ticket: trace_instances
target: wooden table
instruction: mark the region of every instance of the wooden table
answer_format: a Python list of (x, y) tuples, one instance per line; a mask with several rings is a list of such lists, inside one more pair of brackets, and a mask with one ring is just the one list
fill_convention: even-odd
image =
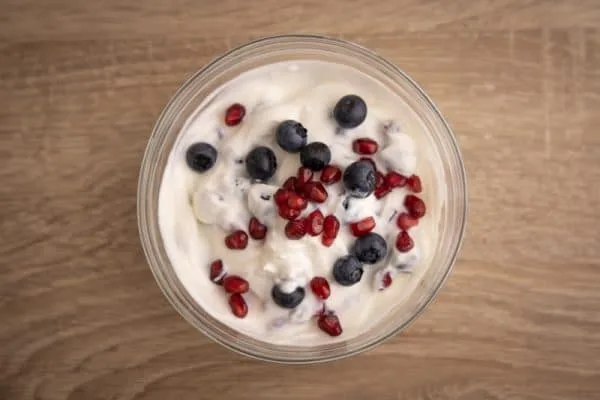
[[(388, 0), (376, 1), (259, 0), (251, 1), (153, 0), (138, 1), (2, 0), (0, 18), (0, 399), (86, 399), (369, 399), (599, 399), (600, 393), (600, 6), (597, 0), (479, 1)], [(406, 70), (432, 95), (460, 138), (469, 178), (470, 212), (467, 237), (453, 276), (430, 309), (402, 335), (366, 354), (333, 363), (304, 367), (271, 365), (242, 357), (220, 347), (194, 330), (173, 311), (153, 280), (139, 245), (136, 221), (136, 187), (140, 162), (152, 125), (170, 95), (191, 73), (218, 54), (251, 38), (284, 32), (317, 32), (346, 38), (371, 47)]]

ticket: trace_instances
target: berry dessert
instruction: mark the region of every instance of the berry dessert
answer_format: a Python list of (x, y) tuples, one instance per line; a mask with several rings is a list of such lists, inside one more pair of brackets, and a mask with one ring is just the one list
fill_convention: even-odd
[(397, 95), (375, 80), (350, 67), (321, 61), (288, 61), (264, 66), (241, 74), (212, 93), (185, 124), (171, 152), (162, 180), (159, 198), (159, 224), (164, 246), (176, 274), (195, 301), (215, 318), (239, 332), (270, 343), (304, 346), (348, 340), (369, 330), (401, 303), (419, 284), (437, 236), (438, 205), (432, 203), (435, 180), (427, 162), (427, 147), (422, 145), (423, 129)]

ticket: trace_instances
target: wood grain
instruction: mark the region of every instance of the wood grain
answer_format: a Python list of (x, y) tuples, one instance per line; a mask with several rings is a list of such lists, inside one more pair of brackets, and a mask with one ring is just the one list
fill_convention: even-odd
[[(322, 2), (148, 0), (143, 2), (43, 0), (2, 0), (0, 18), (0, 288), (0, 399), (137, 399), (285, 399), (334, 398), (503, 400), (526, 399), (600, 399), (600, 134), (600, 4), (596, 1), (338, 1)], [(283, 367), (250, 360), (227, 351), (197, 333), (172, 310), (154, 282), (140, 248), (135, 218), (137, 176), (144, 148), (154, 120), (174, 90), (192, 72), (218, 54), (253, 37), (292, 31), (311, 31), (338, 35), (371, 47), (406, 70), (433, 96), (460, 138), (469, 177), (470, 216), (466, 241), (452, 278), (430, 309), (402, 335), (369, 353), (334, 363), (305, 367)]]

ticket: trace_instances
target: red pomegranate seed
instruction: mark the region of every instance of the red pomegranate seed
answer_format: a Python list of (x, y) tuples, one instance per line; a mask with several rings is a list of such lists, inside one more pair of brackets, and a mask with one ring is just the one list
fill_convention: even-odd
[(407, 252), (413, 248), (414, 247), (414, 243), (412, 239), (406, 231), (403, 231), (398, 234), (396, 241), (396, 248), (401, 252)]
[(214, 283), (218, 285), (222, 285), (223, 279), (225, 277), (225, 273), (222, 261), (221, 259), (213, 261), (210, 265), (210, 280)]
[(376, 179), (375, 188), (378, 188), (384, 185), (385, 183), (385, 178), (383, 174), (379, 171), (375, 171), (377, 172), (375, 173)]
[(296, 191), (297, 189), (297, 178), (295, 177), (289, 177), (285, 182), (284, 181), (283, 188), (289, 191)]
[(235, 316), (239, 318), (243, 318), (247, 315), (248, 311), (248, 307), (242, 295), (238, 293), (235, 293), (230, 296), (229, 300), (229, 304), (232, 312)]
[(418, 223), (418, 219), (413, 217), (408, 213), (402, 212), (398, 217), (396, 222), (398, 227), (402, 230), (407, 230), (412, 227), (417, 225)]
[(243, 119), (245, 115), (245, 107), (239, 103), (235, 103), (228, 107), (225, 114), (225, 124), (228, 126), (234, 126), (239, 124)]
[(338, 317), (334, 314), (325, 314), (319, 316), (318, 321), (318, 326), (321, 330), (325, 332), (331, 336), (337, 336), (341, 335), (342, 331), (343, 331)]
[(299, 210), (303, 210), (308, 205), (308, 201), (306, 199), (295, 193), (291, 193), (288, 198), (287, 201), (287, 206), (290, 208)]
[(317, 209), (309, 214), (305, 219), (306, 229), (307, 233), (313, 236), (317, 236), (323, 232), (324, 217), (320, 210)]
[(384, 184), (378, 188), (377, 187), (374, 191), (374, 196), (378, 199), (380, 199), (386, 195), (391, 192), (391, 190), (388, 186)]
[(229, 275), (223, 279), (223, 285), (224, 288), (227, 293), (239, 293), (239, 294), (248, 292), (249, 288), (249, 283), (243, 278), (239, 276), (235, 275)]
[(367, 157), (362, 157), (358, 159), (360, 160), (359, 161), (367, 162), (371, 164), (374, 170), (377, 170), (377, 167), (375, 163), (371, 158)]
[(353, 151), (359, 154), (365, 154), (369, 155), (377, 153), (378, 148), (378, 144), (374, 140), (367, 138), (361, 138), (353, 141), (353, 146), (352, 144)]
[(321, 176), (320, 178), (321, 182), (325, 183), (326, 184), (332, 184), (337, 182), (340, 181), (341, 177), (342, 177), (342, 173), (341, 169), (336, 166), (332, 165), (327, 165), (321, 172)]
[(402, 187), (406, 185), (407, 181), (407, 178), (397, 172), (391, 171), (386, 174), (386, 175), (384, 179), (387, 186), (390, 188)]
[(287, 205), (287, 201), (289, 197), (293, 192), (289, 190), (282, 189), (278, 189), (274, 194), (274, 198), (275, 202), (278, 206)]
[(333, 243), (335, 241), (335, 237), (330, 237), (323, 235), (321, 238), (322, 244), (327, 247), (330, 247)]
[(375, 227), (376, 223), (374, 217), (368, 217), (361, 220), (350, 224), (350, 228), (352, 233), (355, 237), (359, 237), (363, 236), (371, 231)]
[(302, 220), (297, 220), (293, 221), (290, 221), (286, 224), (285, 229), (285, 233), (288, 238), (293, 240), (297, 240), (303, 237), (306, 233), (305, 222)]
[(420, 218), (424, 216), (426, 212), (425, 204), (422, 199), (414, 195), (407, 195), (405, 199), (404, 204), (411, 216), (415, 218)]
[(251, 237), (256, 240), (261, 240), (265, 238), (266, 237), (267, 229), (266, 225), (262, 224), (257, 218), (253, 217), (250, 220), (248, 229), (250, 237)]
[(298, 170), (297, 179), (297, 184), (301, 186), (307, 183), (312, 180), (314, 172), (308, 168), (304, 167), (300, 167)]
[(392, 278), (390, 273), (388, 272), (386, 272), (383, 277), (382, 280), (382, 285), (379, 289), (379, 290), (383, 290), (390, 286), (392, 283)]
[(239, 230), (232, 233), (225, 238), (225, 242), (226, 246), (230, 249), (245, 249), (247, 245), (248, 241), (248, 236), (243, 230)]
[(324, 186), (319, 182), (310, 182), (303, 186), (303, 191), (308, 199), (314, 202), (318, 203), (322, 203), (326, 201), (328, 197), (328, 194)]
[(301, 210), (291, 208), (286, 205), (282, 205), (281, 207), (280, 205), (278, 212), (281, 217), (288, 220), (294, 220), (298, 218), (301, 213)]
[(326, 237), (334, 239), (336, 238), (340, 228), (340, 224), (338, 219), (333, 215), (328, 215), (324, 220), (323, 232), (323, 236)]
[(412, 191), (415, 193), (420, 193), (422, 190), (422, 186), (420, 178), (417, 175), (413, 175), (407, 179), (407, 187)]
[(330, 296), (330, 287), (328, 282), (326, 278), (322, 277), (315, 277), (311, 280), (310, 285), (311, 289), (315, 296), (320, 299), (325, 300)]

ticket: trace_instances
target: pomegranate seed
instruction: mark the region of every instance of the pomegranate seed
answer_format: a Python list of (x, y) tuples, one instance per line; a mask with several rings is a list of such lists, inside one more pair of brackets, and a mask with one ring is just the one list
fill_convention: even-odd
[(250, 220), (249, 225), (249, 229), (248, 227), (250, 237), (251, 237), (256, 240), (261, 240), (265, 238), (266, 237), (267, 229), (266, 225), (262, 224), (257, 218), (253, 217)]
[(332, 165), (328, 165), (322, 170), (320, 179), (323, 183), (328, 184), (332, 184), (337, 182), (340, 181), (341, 177), (342, 177), (342, 173), (341, 169), (336, 166)]
[(309, 200), (318, 203), (322, 203), (326, 201), (328, 197), (328, 194), (324, 186), (319, 182), (310, 182), (303, 186), (303, 190)]
[(306, 233), (305, 222), (302, 220), (298, 220), (294, 221), (290, 221), (286, 224), (285, 229), (285, 233), (288, 238), (293, 240), (297, 240), (303, 237)]
[(308, 203), (308, 201), (299, 195), (295, 193), (291, 193), (288, 198), (287, 201), (287, 205), (288, 207), (293, 209), (302, 210), (307, 207)]
[(361, 220), (350, 224), (350, 228), (352, 233), (355, 237), (359, 237), (363, 236), (371, 231), (375, 227), (376, 223), (374, 217), (368, 217)]
[(398, 234), (396, 241), (396, 248), (401, 252), (407, 252), (413, 248), (414, 247), (414, 243), (412, 239), (406, 231), (403, 231)]
[(319, 316), (318, 321), (318, 326), (321, 330), (325, 332), (331, 336), (337, 336), (341, 335), (342, 331), (343, 331), (338, 317), (334, 314), (325, 314)]
[(310, 285), (311, 289), (315, 296), (320, 299), (325, 300), (330, 296), (330, 287), (328, 282), (326, 278), (320, 277), (315, 277), (311, 280)]
[(297, 184), (301, 186), (307, 183), (312, 180), (313, 176), (313, 171), (308, 168), (304, 167), (300, 167), (298, 170), (297, 180)]
[(213, 261), (210, 265), (210, 280), (214, 283), (218, 285), (222, 285), (223, 279), (225, 277), (225, 273), (222, 261), (221, 259)]
[(402, 230), (407, 230), (412, 227), (417, 225), (418, 223), (418, 219), (411, 216), (410, 214), (403, 212), (398, 217), (396, 223), (397, 221), (397, 226)]
[(228, 126), (233, 126), (237, 125), (241, 122), (245, 115), (245, 107), (239, 103), (235, 103), (228, 107), (225, 114), (225, 124)]
[(354, 152), (361, 154), (366, 154), (370, 155), (376, 153), (378, 149), (378, 144), (374, 140), (367, 138), (355, 139), (352, 146)]
[(305, 220), (306, 228), (307, 233), (313, 236), (317, 236), (323, 232), (324, 217), (320, 210), (317, 209), (309, 214)]
[(385, 184), (385, 178), (383, 174), (379, 171), (375, 171), (377, 172), (375, 173), (376, 179), (375, 188), (379, 188)]
[(296, 191), (297, 189), (297, 178), (295, 177), (289, 177), (285, 182), (284, 181), (283, 188), (289, 191)]
[(397, 172), (391, 171), (386, 174), (386, 175), (384, 179), (387, 186), (390, 188), (402, 187), (406, 185), (407, 181), (407, 178)]
[(232, 233), (225, 238), (225, 242), (226, 246), (230, 249), (245, 249), (247, 245), (248, 241), (248, 236), (243, 230), (239, 230)]
[(374, 170), (377, 170), (377, 167), (375, 163), (371, 158), (367, 157), (363, 157), (359, 158), (359, 161), (362, 161), (367, 162), (371, 164)]
[(391, 190), (388, 186), (384, 184), (378, 188), (377, 187), (374, 191), (374, 196), (378, 199), (380, 199), (386, 195), (391, 192)]
[(335, 241), (335, 237), (328, 237), (324, 235), (321, 238), (322, 244), (327, 247), (330, 247), (333, 243)]
[(334, 239), (336, 238), (340, 228), (340, 224), (338, 219), (333, 215), (329, 215), (324, 219), (323, 236), (326, 237)]
[(298, 218), (301, 213), (301, 210), (291, 208), (286, 205), (282, 205), (281, 207), (280, 205), (278, 212), (281, 217), (288, 220), (294, 220)]
[(239, 276), (235, 275), (229, 275), (223, 279), (223, 285), (224, 288), (227, 293), (244, 293), (248, 292), (249, 288), (249, 283), (243, 278)]
[(426, 211), (425, 203), (418, 197), (414, 195), (407, 195), (405, 199), (404, 204), (411, 216), (415, 218), (420, 218), (424, 216)]
[(287, 205), (287, 201), (291, 193), (292, 195), (293, 193), (291, 190), (279, 189), (275, 192), (274, 197), (275, 203), (279, 206)]
[(230, 296), (229, 300), (229, 304), (233, 314), (239, 318), (243, 318), (247, 315), (248, 311), (248, 307), (242, 295), (238, 293), (235, 293)]
[(379, 290), (383, 290), (390, 286), (392, 283), (392, 278), (390, 273), (388, 272), (386, 272), (383, 277), (382, 280), (382, 285), (379, 289)]
[(417, 175), (413, 175), (407, 179), (407, 185), (409, 189), (415, 193), (420, 193), (422, 190), (422, 186), (420, 178)]

